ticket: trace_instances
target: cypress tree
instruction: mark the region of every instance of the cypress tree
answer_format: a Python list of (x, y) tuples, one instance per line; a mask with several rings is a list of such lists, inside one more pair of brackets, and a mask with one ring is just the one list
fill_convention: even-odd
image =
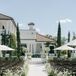
[(1, 43), (2, 45), (6, 45), (6, 30), (4, 26), (2, 26), (2, 32), (1, 37), (2, 35)]
[[(68, 50), (68, 58), (71, 57), (71, 51)], [(68, 32), (68, 42), (70, 42), (70, 32)]]
[(74, 31), (73, 33), (73, 37), (72, 40), (76, 39), (76, 35)]
[(57, 47), (61, 46), (61, 30), (60, 21), (58, 24), (58, 28), (57, 39)]
[[(61, 46), (61, 29), (60, 22), (58, 23), (58, 27), (57, 38), (57, 47)], [(58, 55), (56, 56), (60, 57), (60, 50), (57, 50)]]
[(20, 57), (21, 53), (21, 46), (20, 37), (20, 33), (18, 23), (17, 24), (17, 29), (16, 27), (17, 32), (16, 30), (17, 40), (17, 56)]
[(68, 42), (70, 42), (70, 32), (68, 32)]

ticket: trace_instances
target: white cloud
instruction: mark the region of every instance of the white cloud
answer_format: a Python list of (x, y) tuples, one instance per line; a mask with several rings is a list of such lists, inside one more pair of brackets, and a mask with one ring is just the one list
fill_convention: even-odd
[(72, 20), (71, 20), (67, 18), (66, 21), (72, 23)]
[(58, 22), (57, 20), (57, 24), (60, 20), (60, 23), (72, 23), (72, 20), (68, 18), (64, 18), (66, 19), (60, 19)]

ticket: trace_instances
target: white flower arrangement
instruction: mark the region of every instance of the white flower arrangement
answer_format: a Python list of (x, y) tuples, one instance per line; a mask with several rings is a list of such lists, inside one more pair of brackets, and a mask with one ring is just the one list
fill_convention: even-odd
[(21, 66), (21, 70), (16, 70), (18, 71), (14, 72), (13, 71), (8, 69), (9, 70), (6, 70), (5, 76), (26, 76), (28, 72), (28, 65), (26, 61), (23, 66), (22, 68)]
[(48, 76), (71, 76), (71, 74), (67, 71), (69, 70), (67, 70), (63, 72), (60, 71), (59, 73), (58, 70), (53, 68), (53, 66), (52, 66), (48, 63), (45, 64), (46, 71), (48, 74)]
[(50, 48), (49, 47), (45, 47), (44, 50), (44, 52), (48, 53), (50, 50)]
[(7, 69), (5, 75), (8, 76), (13, 76), (13, 75), (12, 71), (8, 69), (8, 71)]

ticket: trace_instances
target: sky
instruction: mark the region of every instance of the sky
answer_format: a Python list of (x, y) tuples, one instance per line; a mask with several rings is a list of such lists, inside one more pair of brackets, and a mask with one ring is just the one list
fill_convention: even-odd
[(76, 32), (76, 0), (0, 0), (0, 13), (1, 13), (5, 14), (14, 18), (15, 22), (20, 24), (20, 26), (19, 24), (20, 28), (26, 29), (28, 28), (28, 24), (29, 22), (33, 22), (35, 23), (35, 27), (39, 33), (44, 34), (49, 34), (55, 36), (57, 35), (58, 24), (59, 20), (61, 24), (61, 28), (62, 36), (63, 36), (67, 37), (68, 31), (70, 31), (72, 36), (73, 32)]

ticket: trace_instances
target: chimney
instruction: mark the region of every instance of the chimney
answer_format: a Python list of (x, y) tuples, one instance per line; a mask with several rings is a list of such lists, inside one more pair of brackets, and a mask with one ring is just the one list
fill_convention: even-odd
[(35, 24), (32, 22), (31, 22), (27, 25), (29, 26), (29, 30), (36, 30), (33, 28)]

